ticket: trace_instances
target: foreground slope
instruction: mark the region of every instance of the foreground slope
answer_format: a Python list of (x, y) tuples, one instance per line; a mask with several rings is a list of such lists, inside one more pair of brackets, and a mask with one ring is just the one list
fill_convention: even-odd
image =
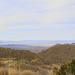
[(46, 50), (39, 53), (39, 55), (43, 57), (47, 60), (47, 64), (61, 64), (66, 63), (72, 60), (73, 59), (75, 59), (75, 45), (70, 45), (64, 44), (66, 45), (57, 45)]

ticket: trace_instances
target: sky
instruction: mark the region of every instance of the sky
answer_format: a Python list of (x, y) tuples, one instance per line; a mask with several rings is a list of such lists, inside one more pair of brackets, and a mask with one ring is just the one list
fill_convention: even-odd
[(24, 40), (75, 40), (75, 0), (0, 0), (0, 40), (11, 40), (15, 41)]

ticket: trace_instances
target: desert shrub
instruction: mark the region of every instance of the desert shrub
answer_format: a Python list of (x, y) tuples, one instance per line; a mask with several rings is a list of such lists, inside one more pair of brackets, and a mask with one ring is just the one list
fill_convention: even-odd
[(32, 65), (42, 65), (43, 64), (40, 59), (36, 59), (34, 60), (33, 60), (29, 63)]
[(14, 68), (18, 70), (24, 70), (26, 66), (26, 63), (22, 62), (16, 62), (18, 63), (13, 63), (10, 67)]
[(39, 73), (42, 75), (48, 75), (48, 74), (47, 70), (43, 69), (41, 69)]
[(42, 65), (41, 68), (49, 70), (52, 70), (54, 68), (52, 66), (46, 65)]
[(5, 63), (4, 65), (0, 60), (0, 67), (5, 67)]
[(57, 75), (75, 75), (75, 60), (73, 58), (72, 62), (65, 64), (60, 67), (60, 69), (57, 68), (53, 68), (56, 70), (54, 70), (56, 74)]
[(18, 63), (23, 62), (27, 64), (29, 64), (29, 61), (25, 60), (15, 60), (11, 62), (14, 63)]
[(31, 66), (31, 70), (35, 72), (40, 72), (41, 68), (40, 70), (40, 67), (36, 66)]
[(20, 74), (23, 75), (39, 75), (35, 72), (32, 72), (31, 70), (25, 70)]
[(37, 67), (33, 66), (29, 64), (27, 64), (23, 62), (15, 62), (17, 63), (13, 63), (10, 67), (18, 70), (36, 70)]
[[(17, 63), (13, 63), (13, 65), (11, 65), (11, 67), (18, 70), (19, 71), (25, 71), (21, 73), (23, 74), (21, 75), (37, 75), (35, 74), (40, 75), (47, 75), (47, 71), (46, 70), (41, 68), (41, 66), (37, 65), (33, 65), (27, 64), (23, 62), (19, 62)], [(29, 70), (29, 74), (28, 72)], [(32, 70), (32, 74), (31, 72)], [(31, 71), (30, 72), (30, 70), (31, 70)], [(26, 71), (27, 71), (27, 72), (26, 73)]]
[(0, 75), (9, 75), (8, 72), (8, 70), (3, 68), (1, 69), (0, 70)]
[(8, 69), (9, 75), (20, 75), (20, 71), (19, 71), (15, 69), (10, 69), (12, 68)]
[(42, 66), (38, 66), (34, 65), (35, 66), (32, 66), (30, 70), (32, 70), (34, 72), (40, 73), (37, 75), (47, 75), (48, 74), (47, 70), (46, 70), (42, 68), (40, 67)]
[(8, 59), (4, 58), (1, 60), (5, 61)]

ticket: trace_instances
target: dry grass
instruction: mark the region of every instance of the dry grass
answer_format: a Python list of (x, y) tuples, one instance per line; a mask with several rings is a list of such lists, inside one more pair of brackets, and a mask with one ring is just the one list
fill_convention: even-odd
[(15, 69), (10, 68), (8, 69), (9, 75), (20, 75), (21, 72)]
[(25, 70), (20, 74), (23, 75), (41, 75), (37, 72), (33, 72), (30, 70)]
[[(35, 65), (29, 64), (24, 63), (26, 62), (12, 62), (10, 59), (9, 61), (7, 60), (3, 61), (3, 59), (0, 64), (1, 64), (0, 69), (0, 75), (54, 75), (51, 73), (53, 72), (49, 70), (51, 70), (51, 66), (42, 64), (43, 65), (39, 65), (33, 64)], [(7, 66), (3, 66), (2, 64), (6, 65)], [(10, 61), (11, 61), (11, 62), (10, 63)], [(2, 69), (2, 67), (3, 67), (3, 68)]]
[(31, 70), (26, 70), (20, 71), (15, 69), (9, 68), (1, 68), (0, 71), (0, 75), (53, 75), (53, 71), (48, 70), (44, 69), (42, 69), (39, 71), (35, 72)]
[(0, 75), (9, 75), (8, 70), (5, 68), (1, 68), (0, 71)]
[(24, 70), (26, 67), (26, 63), (22, 62), (18, 62), (20, 63), (13, 63), (10, 67), (14, 68), (18, 70)]
[(48, 70), (48, 75), (54, 75), (53, 70)]

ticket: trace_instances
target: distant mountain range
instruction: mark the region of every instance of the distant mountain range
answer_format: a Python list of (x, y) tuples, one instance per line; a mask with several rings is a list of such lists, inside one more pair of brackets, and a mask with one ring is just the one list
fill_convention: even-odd
[(0, 44), (21, 44), (34, 46), (40, 46), (49, 47), (56, 44), (63, 44), (67, 43), (72, 44), (70, 43), (75, 43), (75, 40), (27, 40), (15, 41), (10, 41), (12, 40), (6, 41), (0, 40)]
[(5, 42), (75, 42), (75, 40), (22, 40), (18, 41), (6, 40), (0, 40), (0, 42), (4, 43)]
[(15, 41), (6, 41), (0, 40), (0, 47), (8, 48), (22, 50), (29, 50), (33, 52), (39, 52), (43, 50), (45, 50), (53, 46), (60, 44), (70, 44), (75, 45), (75, 40), (29, 40)]
[(73, 45), (75, 45), (75, 43), (70, 43)]

